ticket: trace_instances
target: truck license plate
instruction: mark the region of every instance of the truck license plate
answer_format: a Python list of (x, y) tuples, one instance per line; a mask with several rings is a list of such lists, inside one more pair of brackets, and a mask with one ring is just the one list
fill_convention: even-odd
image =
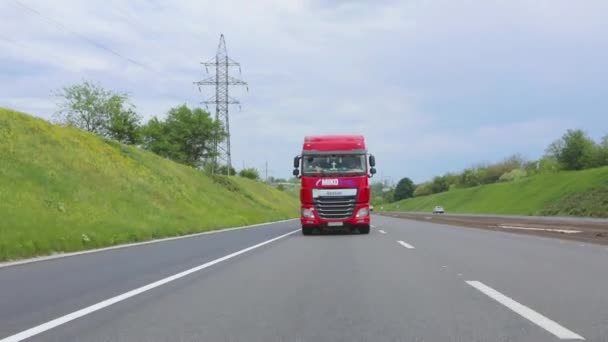
[(328, 226), (331, 227), (338, 227), (343, 226), (343, 222), (328, 222)]

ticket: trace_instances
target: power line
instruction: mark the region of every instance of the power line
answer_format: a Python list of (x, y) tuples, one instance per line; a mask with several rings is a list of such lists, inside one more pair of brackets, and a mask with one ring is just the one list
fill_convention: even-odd
[(76, 36), (92, 45), (126, 61), (129, 63), (154, 72), (159, 72), (152, 68), (142, 63), (131, 58), (127, 57), (108, 47), (91, 39), (88, 37), (78, 32), (73, 30), (60, 22), (42, 14), (41, 12), (29, 6), (18, 0), (13, 0), (17, 5), (26, 10), (39, 16), (49, 23), (66, 31)]

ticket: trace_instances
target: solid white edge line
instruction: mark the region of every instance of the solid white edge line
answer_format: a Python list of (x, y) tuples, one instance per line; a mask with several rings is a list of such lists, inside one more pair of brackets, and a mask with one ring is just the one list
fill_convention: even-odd
[(415, 247), (403, 241), (400, 240), (396, 242), (400, 243), (399, 244), (406, 248), (410, 249), (414, 249)]
[(112, 246), (88, 250), (45, 256), (37, 257), (21, 260), (0, 263), (0, 268), (8, 267), (43, 261), (75, 256), (101, 252), (117, 249), (139, 246), (151, 244), (194, 237), (231, 231), (252, 228), (261, 226), (287, 222), (297, 220), (297, 219), (292, 219), (269, 222), (237, 227), (226, 228), (222, 228), (214, 230), (191, 234), (157, 239), (139, 242), (123, 244)]
[(378, 231), (382, 234), (386, 234), (386, 231), (382, 230), (380, 230)]
[(579, 230), (567, 229), (543, 228), (537, 227), (535, 227), (513, 226), (509, 225), (498, 225), (499, 228), (506, 229), (524, 230), (535, 231), (541, 231), (556, 232), (568, 234), (573, 234), (579, 233), (583, 232)]
[(583, 337), (566, 328), (528, 307), (510, 298), (488, 286), (479, 281), (466, 281), (467, 284), (473, 287), (523, 317), (561, 339), (575, 339), (584, 340)]
[(271, 239), (208, 262), (146, 285), (108, 299), (60, 317), (26, 330), (0, 340), (0, 342), (18, 342), (49, 330), (104, 308), (155, 288), (166, 284), (191, 274), (255, 249), (300, 231), (299, 229)]

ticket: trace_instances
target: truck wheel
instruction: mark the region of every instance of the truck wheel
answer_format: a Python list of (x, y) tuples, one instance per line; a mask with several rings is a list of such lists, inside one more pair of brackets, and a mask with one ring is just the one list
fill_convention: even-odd
[(370, 226), (369, 225), (365, 225), (363, 226), (359, 226), (359, 230), (360, 234), (369, 234), (370, 230)]
[(302, 234), (305, 235), (311, 235), (313, 230), (311, 227), (302, 227)]

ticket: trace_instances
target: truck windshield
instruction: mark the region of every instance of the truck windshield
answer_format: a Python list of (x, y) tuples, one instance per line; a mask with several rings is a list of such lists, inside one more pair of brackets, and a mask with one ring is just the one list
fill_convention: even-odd
[(359, 175), (366, 174), (366, 159), (364, 154), (351, 154), (349, 155), (320, 155), (316, 156), (312, 155), (307, 155), (303, 157), (302, 172), (303, 175), (321, 175), (330, 174), (334, 175), (338, 174)]

